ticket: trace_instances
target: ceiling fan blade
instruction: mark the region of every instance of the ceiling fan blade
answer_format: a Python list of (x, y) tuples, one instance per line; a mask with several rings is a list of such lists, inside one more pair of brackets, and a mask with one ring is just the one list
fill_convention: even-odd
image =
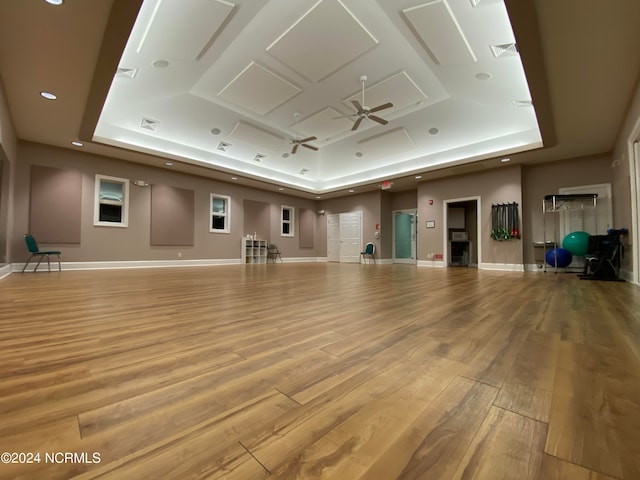
[(363, 108), (361, 104), (356, 100), (353, 100), (351, 101), (354, 106), (358, 112), (362, 112), (363, 110)]
[(303, 143), (301, 145), (306, 148), (316, 151), (318, 150), (318, 148), (314, 146)]
[(368, 118), (377, 122), (383, 125), (389, 124), (388, 123), (388, 121), (377, 116), (373, 115), (369, 115)]
[(312, 136), (301, 140), (298, 140), (297, 142), (302, 144), (310, 141), (317, 140), (317, 138), (316, 136)]
[(393, 107), (393, 104), (389, 102), (382, 105), (380, 105), (369, 110), (369, 113), (373, 113), (378, 111)]
[(362, 121), (364, 117), (363, 118), (362, 116), (358, 118), (354, 124), (351, 130), (353, 131), (357, 130), (357, 129)]
[(295, 143), (292, 149), (291, 154), (296, 154), (299, 144), (297, 143)]

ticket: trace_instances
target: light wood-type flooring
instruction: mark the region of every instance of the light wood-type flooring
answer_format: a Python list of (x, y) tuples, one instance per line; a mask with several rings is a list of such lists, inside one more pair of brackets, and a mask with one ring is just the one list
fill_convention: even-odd
[(0, 281), (0, 452), (8, 452), (18, 463), (0, 464), (0, 479), (328, 479), (347, 480), (436, 479), (596, 480), (640, 478), (640, 287), (626, 283), (582, 281), (572, 274), (491, 272), (465, 268), (435, 269), (406, 265), (286, 264), (271, 265), (53, 272), (14, 274)]

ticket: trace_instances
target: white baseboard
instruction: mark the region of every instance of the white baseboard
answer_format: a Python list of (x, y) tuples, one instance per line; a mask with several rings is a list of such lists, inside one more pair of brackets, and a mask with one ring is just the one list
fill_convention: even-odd
[[(83, 262), (62, 262), (61, 267), (63, 271), (114, 269), (147, 268), (193, 267), (198, 266), (235, 265), (242, 265), (242, 259), (202, 259), (184, 260), (159, 260), (137, 261), (105, 261)], [(326, 257), (296, 257), (292, 258), (283, 258), (283, 263), (320, 262), (327, 262)], [(25, 263), (15, 263), (0, 269), (0, 278), (7, 275), (12, 272), (21, 272), (24, 267)], [(48, 272), (48, 267), (41, 264), (36, 273), (43, 272)], [(51, 266), (51, 272), (58, 271), (57, 261), (56, 264)], [(30, 266), (25, 273), (33, 271)], [(4, 270), (8, 271), (3, 275)]]
[(513, 264), (491, 263), (482, 263), (477, 267), (482, 270), (504, 271), (517, 272), (524, 272), (526, 267), (522, 264)]
[[(82, 270), (115, 269), (142, 268), (179, 267), (202, 266), (241, 264), (241, 259), (198, 259), (196, 260), (160, 260), (138, 261), (106, 261), (84, 262), (62, 262), (61, 267), (63, 271)], [(20, 272), (24, 266), (24, 263), (12, 264), (14, 272)], [(45, 266), (44, 270), (41, 265), (36, 272), (47, 272), (48, 270)], [(57, 265), (52, 265), (51, 271), (58, 271)], [(26, 272), (33, 272), (29, 268)]]
[(443, 261), (428, 260), (418, 260), (417, 265), (417, 266), (422, 267), (442, 268), (446, 267)]
[[(323, 263), (327, 263), (327, 257), (283, 257), (283, 263), (306, 263), (310, 262), (319, 263), (317, 262)], [(279, 261), (276, 263), (280, 263)]]
[(12, 273), (12, 266), (11, 264), (7, 264), (0, 268), (0, 280), (9, 275)]

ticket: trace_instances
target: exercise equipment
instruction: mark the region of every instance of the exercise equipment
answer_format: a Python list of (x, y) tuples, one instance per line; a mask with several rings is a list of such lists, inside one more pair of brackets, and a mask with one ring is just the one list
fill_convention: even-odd
[(586, 261), (583, 274), (579, 278), (590, 280), (624, 281), (619, 275), (621, 261), (622, 247), (620, 236), (628, 233), (627, 228), (621, 229), (609, 229), (606, 235), (596, 235), (590, 236), (588, 250), (585, 257)]
[(568, 266), (573, 261), (572, 254), (567, 249), (561, 248), (555, 248), (548, 251), (545, 256), (545, 259), (548, 264), (553, 267), (564, 268)]
[(590, 234), (586, 232), (582, 231), (574, 231), (565, 236), (562, 242), (562, 247), (570, 252), (573, 256), (582, 256), (586, 255), (589, 249), (589, 242)]

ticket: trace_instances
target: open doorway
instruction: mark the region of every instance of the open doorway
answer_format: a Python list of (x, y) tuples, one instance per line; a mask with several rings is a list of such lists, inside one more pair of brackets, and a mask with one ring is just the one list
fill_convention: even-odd
[(473, 267), (477, 268), (480, 262), (481, 242), (480, 228), (481, 224), (480, 207), (480, 197), (469, 197), (465, 198), (445, 200), (444, 205), (444, 234), (445, 256), (443, 260), (448, 267)]

